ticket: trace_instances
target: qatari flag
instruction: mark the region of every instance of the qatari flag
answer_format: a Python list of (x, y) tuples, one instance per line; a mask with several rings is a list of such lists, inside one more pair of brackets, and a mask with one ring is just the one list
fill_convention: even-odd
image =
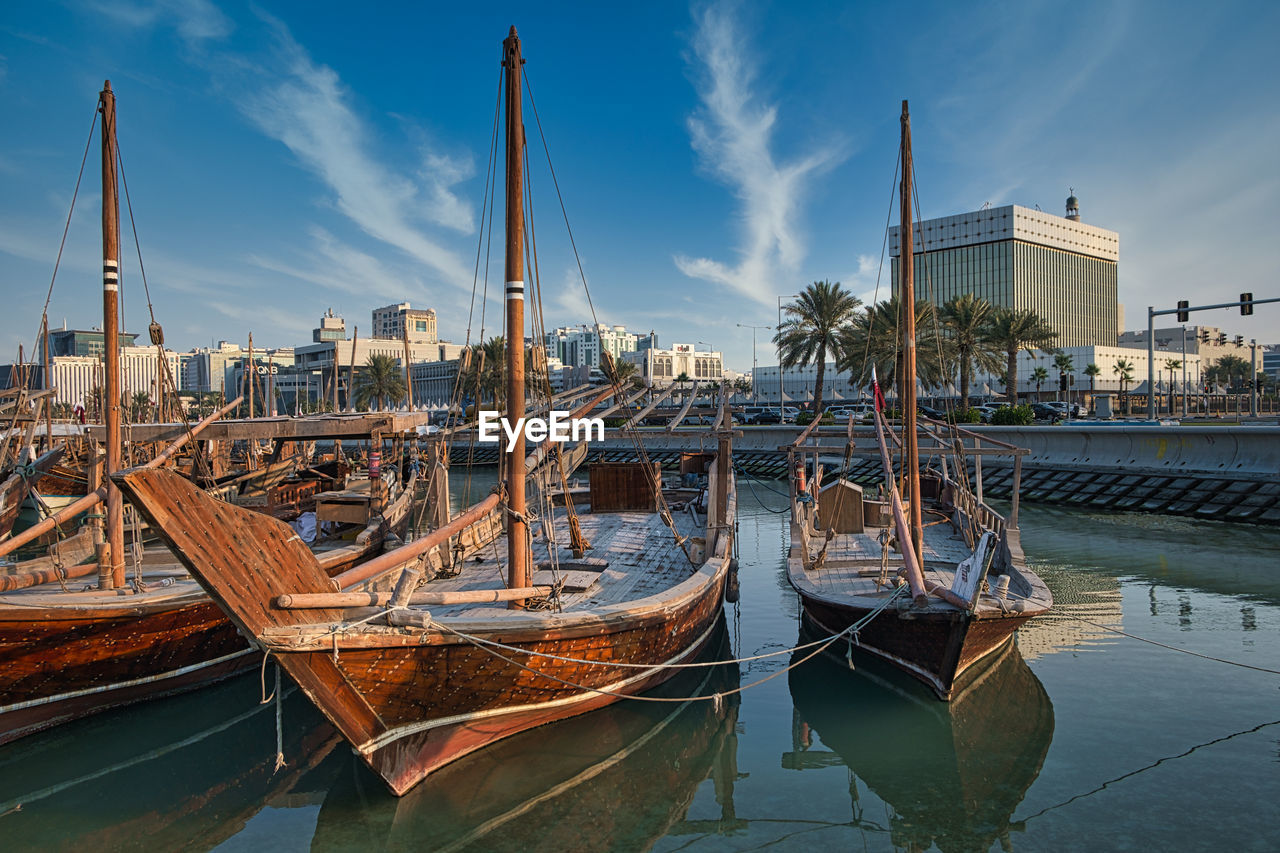
[(872, 369), (872, 381), (875, 407), (877, 412), (885, 410), (885, 400), (878, 382), (875, 366), (873, 364)]

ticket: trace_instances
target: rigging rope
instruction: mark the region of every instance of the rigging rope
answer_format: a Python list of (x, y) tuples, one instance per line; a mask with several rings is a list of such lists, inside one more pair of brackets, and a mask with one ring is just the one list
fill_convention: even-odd
[(95, 106), (90, 130), (74, 190), (55, 263), (42, 314), (42, 327), (47, 330), (47, 313), (69, 230), (85, 166), (87, 162), (87, 156), (91, 146), (101, 102), (99, 98), (99, 102)]

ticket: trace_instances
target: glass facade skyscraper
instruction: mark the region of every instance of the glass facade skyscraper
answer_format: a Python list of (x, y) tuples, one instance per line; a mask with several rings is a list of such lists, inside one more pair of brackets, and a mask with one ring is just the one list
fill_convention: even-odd
[[(1058, 332), (1057, 346), (1116, 346), (1119, 330), (1117, 281), (1118, 233), (1014, 204), (915, 223), (915, 294), (938, 305), (969, 292), (997, 306), (1036, 311)], [(899, 278), (899, 248), (898, 227), (890, 230), (893, 290), (897, 293)]]

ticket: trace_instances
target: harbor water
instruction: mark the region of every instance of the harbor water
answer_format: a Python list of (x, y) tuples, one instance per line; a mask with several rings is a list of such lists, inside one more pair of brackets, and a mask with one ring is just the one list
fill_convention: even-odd
[(816, 656), (800, 651), (799, 605), (785, 578), (786, 514), (779, 483), (742, 480), (739, 501), (740, 597), (727, 607), (723, 643), (711, 653), (740, 663), (687, 671), (648, 701), (630, 701), (518, 736), (452, 764), (400, 799), (391, 796), (286, 678), (276, 698), (273, 667), (198, 692), (98, 715), (0, 748), (0, 847), (9, 850), (513, 850), (1084, 850), (1280, 850), (1280, 676), (1223, 661), (1280, 671), (1280, 530), (1147, 515), (1082, 512), (1023, 504), (1020, 521), (1028, 560), (1055, 593), (1055, 610), (1021, 629), (1016, 647), (993, 663), (950, 706), (839, 644)]

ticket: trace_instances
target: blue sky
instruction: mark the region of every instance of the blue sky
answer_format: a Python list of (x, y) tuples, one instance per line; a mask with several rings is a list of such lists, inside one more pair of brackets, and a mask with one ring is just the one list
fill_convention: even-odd
[[(442, 335), (461, 342), (467, 331), (502, 41), (512, 23), (521, 33), (529, 78), (599, 320), (724, 350), (730, 367), (750, 368), (751, 332), (734, 324), (774, 324), (778, 298), (816, 279), (837, 279), (867, 300), (874, 298), (892, 186), (901, 98), (911, 102), (920, 203), (925, 217), (1014, 202), (1061, 214), (1068, 187), (1076, 188), (1084, 220), (1121, 233), (1120, 294), (1130, 328), (1145, 326), (1146, 307), (1234, 300), (1241, 291), (1276, 297), (1275, 230), (1280, 221), (1280, 82), (1274, 48), (1280, 36), (1280, 5), (1159, 3), (523, 3), (137, 2), (9, 0), (0, 15), (0, 280), (6, 300), (0, 323), (0, 361), (34, 339), (100, 88), (109, 77), (117, 96), (120, 146), (155, 311), (171, 348), (185, 349), (223, 339), (273, 346), (307, 343), (320, 315), (330, 307), (367, 333), (370, 309), (401, 300), (439, 310)], [(95, 138), (49, 310), (52, 326), (90, 327), (101, 322), (98, 144)], [(535, 225), (548, 325), (591, 320), (550, 179), (531, 151)], [(125, 326), (145, 336), (148, 316), (125, 210)], [(1251, 319), (1220, 310), (1195, 319), (1269, 342), (1276, 340), (1276, 311), (1263, 305)], [(489, 273), (486, 336), (500, 327), (501, 209)], [(771, 361), (762, 332), (759, 361)], [(526, 105), (530, 143), (539, 143)]]

